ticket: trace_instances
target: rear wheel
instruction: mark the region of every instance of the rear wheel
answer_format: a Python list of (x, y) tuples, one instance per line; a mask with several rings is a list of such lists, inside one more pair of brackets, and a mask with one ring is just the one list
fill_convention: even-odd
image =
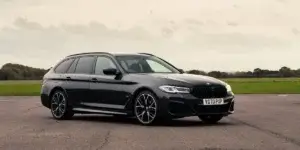
[(200, 120), (201, 119), (204, 123), (215, 124), (220, 121), (223, 117), (223, 115), (202, 115), (204, 116), (200, 115), (202, 116), (198, 116)]
[(139, 122), (143, 125), (149, 125), (155, 121), (157, 117), (157, 110), (158, 106), (156, 97), (155, 96), (152, 92), (147, 91), (143, 91), (136, 97), (134, 105), (134, 112), (135, 116)]
[(72, 108), (68, 106), (68, 102), (67, 97), (65, 93), (59, 90), (57, 90), (52, 94), (51, 99), (50, 107), (53, 118), (57, 119), (58, 120), (69, 119), (73, 117), (74, 113), (72, 110)]

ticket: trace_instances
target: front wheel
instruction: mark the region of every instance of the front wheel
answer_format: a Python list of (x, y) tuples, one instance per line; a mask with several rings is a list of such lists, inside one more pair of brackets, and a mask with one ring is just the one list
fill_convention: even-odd
[(200, 120), (201, 119), (204, 123), (214, 124), (220, 121), (223, 117), (223, 115), (204, 115), (202, 116), (198, 116)]
[(157, 117), (157, 112), (158, 106), (156, 96), (151, 92), (147, 91), (143, 91), (136, 97), (134, 105), (134, 112), (135, 116), (139, 122), (143, 125), (150, 125)]

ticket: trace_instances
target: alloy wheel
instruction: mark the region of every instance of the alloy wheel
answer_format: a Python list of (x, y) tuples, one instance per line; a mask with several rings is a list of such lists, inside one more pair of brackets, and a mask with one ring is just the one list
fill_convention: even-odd
[(157, 111), (157, 104), (155, 99), (153, 95), (149, 93), (145, 93), (141, 94), (137, 97), (134, 108), (135, 112), (135, 114), (137, 118), (141, 123), (146, 125), (152, 123), (156, 117)]
[(66, 100), (65, 95), (61, 92), (58, 92), (54, 93), (54, 94), (51, 99), (51, 109), (52, 113), (55, 118), (62, 118), (64, 115), (66, 111)]

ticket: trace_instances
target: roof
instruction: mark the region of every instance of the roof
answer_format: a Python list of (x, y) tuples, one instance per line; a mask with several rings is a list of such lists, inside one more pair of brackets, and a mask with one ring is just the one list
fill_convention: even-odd
[(115, 56), (126, 55), (143, 55), (154, 56), (153, 54), (147, 53), (126, 53), (122, 52), (122, 53), (115, 52), (111, 53), (107, 52), (87, 52), (83, 53), (78, 53), (66, 56), (68, 57), (77, 56), (88, 55), (92, 55), (96, 54), (94, 55), (100, 54), (111, 55)]

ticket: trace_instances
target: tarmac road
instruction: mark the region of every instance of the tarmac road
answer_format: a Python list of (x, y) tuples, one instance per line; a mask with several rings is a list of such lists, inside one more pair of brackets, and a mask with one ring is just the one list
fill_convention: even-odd
[(144, 149), (151, 150), (155, 150), (172, 149), (177, 150), (196, 149), (219, 150), (228, 149), (232, 150), (245, 149), (260, 149), (264, 150), (287, 149), (287, 150), (300, 149), (300, 95), (290, 95), (286, 96), (270, 95), (238, 95), (236, 98), (236, 111), (232, 116), (225, 118), (217, 125), (205, 125), (196, 117), (185, 118), (167, 122), (162, 122), (152, 127), (141, 126), (133, 119), (129, 118), (125, 119), (108, 116), (96, 115), (84, 116), (80, 115), (76, 115), (73, 120), (63, 121), (57, 121), (52, 119), (50, 111), (41, 105), (39, 97), (0, 97), (0, 149), (9, 150), (22, 150), (47, 149), (51, 150), (58, 149), (66, 149), (73, 150), (77, 149), (120, 150), (140, 150)]

